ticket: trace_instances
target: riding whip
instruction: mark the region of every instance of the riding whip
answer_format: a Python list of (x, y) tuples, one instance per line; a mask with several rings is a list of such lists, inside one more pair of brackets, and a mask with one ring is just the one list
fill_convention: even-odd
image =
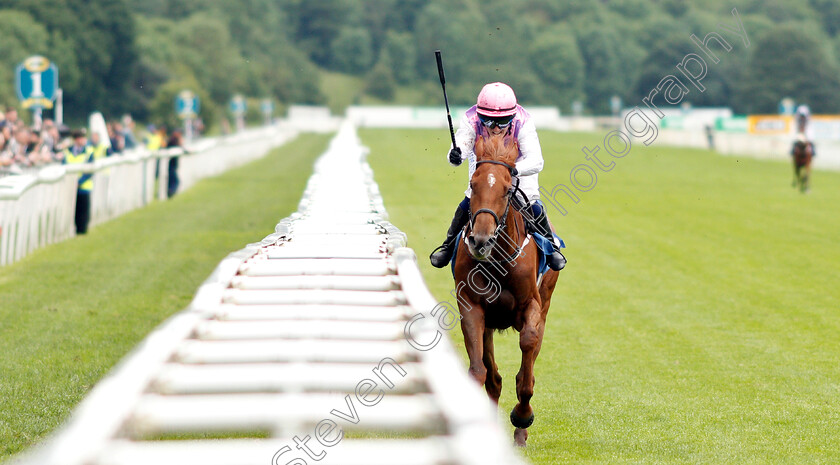
[(448, 103), (448, 100), (445, 87), (445, 77), (442, 63), (441, 52), (440, 50), (436, 50), (435, 53), (439, 75), (444, 97), (446, 109), (449, 128), (451, 138), (453, 147), (457, 147), (456, 145), (452, 120)]

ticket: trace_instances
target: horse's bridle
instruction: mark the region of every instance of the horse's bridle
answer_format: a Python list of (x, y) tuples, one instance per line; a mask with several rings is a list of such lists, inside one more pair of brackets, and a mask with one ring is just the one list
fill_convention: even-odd
[[(497, 239), (498, 235), (505, 226), (507, 217), (510, 209), (512, 196), (518, 191), (522, 192), (519, 186), (519, 178), (517, 176), (518, 172), (516, 168), (504, 162), (493, 160), (482, 160), (476, 162), (476, 169), (481, 163), (497, 164), (505, 167), (510, 171), (511, 177), (515, 179), (515, 184), (508, 191), (506, 195), (506, 204), (504, 212), (500, 218), (493, 210), (486, 208), (482, 208), (470, 214), (469, 223), (470, 230), (473, 230), (475, 218), (481, 213), (488, 213), (492, 215), (497, 225), (491, 236), (494, 240)], [(516, 259), (521, 253), (522, 249), (517, 240), (517, 249), (512, 255), (499, 261), (504, 263), (508, 263)]]

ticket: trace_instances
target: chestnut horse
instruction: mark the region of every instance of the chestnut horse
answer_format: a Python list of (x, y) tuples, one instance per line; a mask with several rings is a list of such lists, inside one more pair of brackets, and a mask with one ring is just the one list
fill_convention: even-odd
[(515, 427), (514, 438), (517, 446), (526, 446), (527, 428), (535, 421), (530, 401), (534, 393), (534, 365), (541, 346), (550, 301), (559, 273), (549, 269), (538, 282), (538, 250), (534, 240), (528, 236), (523, 216), (511, 202), (517, 191), (512, 175), (519, 150), (515, 138), (501, 134), (496, 136), (485, 135), (478, 138), (475, 149), (477, 165), (471, 180), (470, 220), (463, 233), (465, 246), (458, 247), (455, 258), (454, 271), (462, 331), (469, 360), (469, 373), (479, 384), (483, 384), (489, 397), (498, 405), (503, 380), (494, 359), (493, 332), (513, 327), (518, 332), (522, 356), (520, 369), (516, 377), (517, 402), (510, 415), (511, 422)]
[(798, 187), (802, 193), (809, 191), (809, 181), (811, 169), (811, 163), (813, 156), (813, 145), (810, 141), (798, 140), (794, 144), (791, 153), (793, 157), (794, 175), (793, 187)]

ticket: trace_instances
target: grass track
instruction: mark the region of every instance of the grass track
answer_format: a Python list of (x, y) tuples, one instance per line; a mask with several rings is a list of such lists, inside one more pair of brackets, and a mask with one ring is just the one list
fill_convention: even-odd
[(217, 177), (203, 181), (167, 202), (159, 202), (92, 229), (88, 235), (38, 250), (17, 264), (0, 269), (0, 448), (0, 460), (27, 447), (55, 428), (98, 380), (159, 323), (188, 304), (198, 288), (224, 256), (270, 234), (279, 220), (295, 211), (316, 157), (324, 152), (329, 135), (305, 135), (274, 151), (271, 155)]
[[(840, 289), (837, 285), (840, 264), (840, 173), (815, 171), (810, 195), (800, 195), (790, 187), (792, 174), (788, 164), (717, 155), (704, 150), (636, 146), (609, 172), (598, 171), (598, 184), (575, 204), (558, 196), (568, 210), (566, 217), (549, 207), (550, 216), (567, 243), (568, 268), (561, 272), (536, 370), (535, 406), (536, 418), (524, 455), (536, 464), (575, 463), (739, 463), (840, 463)], [(466, 167), (452, 168), (444, 161), (449, 144), (446, 131), (400, 131), (366, 130), (361, 133), (392, 222), (408, 234), (430, 288), (439, 300), (453, 301), (451, 272), (432, 268), (425, 257), (441, 241), (466, 184)], [(586, 162), (581, 147), (601, 145), (601, 135), (540, 133), (546, 166), (539, 180), (548, 191), (557, 183), (569, 184), (569, 173), (575, 165)], [(505, 419), (515, 400), (513, 379), (520, 363), (516, 332), (496, 335), (497, 357), (504, 379), (500, 417)], [(454, 330), (452, 339), (464, 355), (461, 331)]]

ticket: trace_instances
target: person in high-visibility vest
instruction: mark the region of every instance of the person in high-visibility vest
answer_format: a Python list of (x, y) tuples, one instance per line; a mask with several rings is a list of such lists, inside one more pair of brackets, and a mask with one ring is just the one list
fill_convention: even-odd
[(93, 149), (94, 159), (97, 160), (104, 158), (111, 155), (111, 151), (109, 145), (102, 141), (101, 138), (97, 132), (91, 132), (90, 142), (89, 146)]
[[(90, 218), (91, 194), (93, 187), (93, 173), (83, 173), (80, 177), (78, 181), (75, 215), (75, 224), (77, 234), (86, 234), (88, 225)], [(87, 145), (85, 130), (82, 129), (73, 131), (71, 135), (73, 141), (73, 145), (64, 150), (62, 164), (73, 164), (94, 163), (94, 147)]]
[(147, 128), (149, 132), (146, 141), (146, 147), (150, 152), (154, 152), (164, 147), (165, 147), (165, 135), (166, 133), (165, 128), (157, 128), (153, 125), (149, 125)]
[[(156, 128), (155, 126), (150, 124), (147, 128), (149, 133), (144, 140), (145, 140), (146, 147), (149, 152), (154, 153), (166, 147), (166, 131), (165, 127)], [(160, 165), (160, 159), (155, 157), (155, 179), (159, 179)]]

